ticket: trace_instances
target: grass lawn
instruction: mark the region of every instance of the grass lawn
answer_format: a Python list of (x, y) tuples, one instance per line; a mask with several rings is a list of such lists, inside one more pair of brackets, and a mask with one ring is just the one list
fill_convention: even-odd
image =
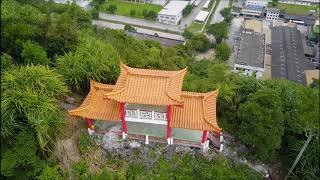
[(194, 33), (201, 31), (201, 29), (203, 25), (203, 23), (200, 23), (192, 22), (192, 24), (186, 29)]
[(291, 4), (277, 3), (275, 7), (276, 8), (277, 8), (284, 11), (286, 13), (290, 14), (307, 15), (310, 9), (311, 10), (316, 10), (317, 8), (317, 6), (316, 5), (312, 6), (296, 5)]
[[(147, 4), (133, 3), (116, 0), (108, 0), (108, 1), (104, 3), (101, 7), (101, 10), (105, 12), (107, 12), (108, 7), (111, 5), (116, 5), (117, 7), (115, 14), (119, 15), (136, 17), (139, 18), (143, 18), (143, 16), (142, 12), (144, 9), (149, 11), (153, 10), (156, 14), (157, 13), (162, 9), (162, 6), (158, 5), (151, 4)], [(130, 13), (133, 9), (134, 10), (136, 11), (135, 15), (131, 15)]]

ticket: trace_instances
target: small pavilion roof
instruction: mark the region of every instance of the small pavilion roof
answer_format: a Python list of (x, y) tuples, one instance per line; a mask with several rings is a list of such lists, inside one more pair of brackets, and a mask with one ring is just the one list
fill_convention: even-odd
[(90, 83), (90, 91), (88, 95), (85, 99), (83, 103), (77, 109), (71, 110), (70, 109), (69, 114), (73, 116), (77, 116), (94, 119), (106, 120), (115, 121), (119, 121), (121, 120), (120, 115), (120, 105), (118, 102), (110, 100), (105, 99), (103, 94), (112, 91), (114, 87), (114, 85), (102, 84), (91, 80)]
[(104, 93), (106, 98), (112, 100), (119, 102), (123, 102), (133, 104), (140, 104), (161, 106), (174, 105), (182, 104), (181, 97), (181, 91), (182, 87), (183, 79), (187, 71), (187, 68), (177, 71), (165, 71), (161, 70), (139, 69), (129, 67), (121, 63), (120, 66), (121, 72), (116, 84), (111, 92)]
[(171, 126), (175, 128), (181, 128), (198, 130), (221, 131), (217, 123), (216, 114), (216, 101), (218, 94), (218, 90), (206, 93), (186, 92), (182, 92), (183, 107), (179, 107), (173, 106), (173, 113), (171, 122)]

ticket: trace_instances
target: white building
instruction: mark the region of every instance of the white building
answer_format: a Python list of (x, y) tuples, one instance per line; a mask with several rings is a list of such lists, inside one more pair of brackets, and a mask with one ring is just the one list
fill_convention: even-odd
[(183, 16), (182, 13), (183, 9), (190, 3), (187, 1), (170, 1), (158, 14), (157, 21), (161, 23), (174, 25), (178, 25), (178, 24)]
[(273, 21), (278, 20), (280, 14), (280, 10), (275, 8), (267, 8), (266, 19), (266, 20), (270, 20)]
[(320, 0), (279, 0), (280, 3), (292, 4), (301, 5), (311, 6), (312, 5), (319, 5), (320, 1)]
[(208, 8), (211, 1), (212, 0), (207, 0), (203, 7), (204, 8)]
[(194, 5), (194, 6), (198, 6), (200, 4), (201, 0), (195, 0)]
[(245, 5), (248, 6), (255, 6), (266, 7), (271, 0), (247, 0)]
[(209, 12), (207, 11), (203, 11), (201, 10), (198, 14), (195, 19), (195, 21), (202, 22), (204, 22), (208, 16), (209, 14)]
[(249, 6), (244, 6), (241, 10), (241, 14), (247, 16), (261, 17), (263, 13), (264, 8), (261, 6), (247, 5)]

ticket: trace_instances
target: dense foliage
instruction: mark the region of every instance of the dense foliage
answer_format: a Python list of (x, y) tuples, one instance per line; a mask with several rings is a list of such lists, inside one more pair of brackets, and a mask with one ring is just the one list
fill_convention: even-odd
[(228, 23), (227, 23), (223, 21), (223, 22), (213, 24), (208, 27), (207, 33), (212, 34), (215, 36), (217, 43), (221, 43), (223, 40), (224, 39), (228, 38)]
[(217, 44), (215, 50), (215, 56), (217, 60), (221, 61), (225, 61), (229, 59), (231, 52), (231, 50), (228, 45), (224, 42), (223, 43)]
[(66, 88), (61, 78), (61, 76), (43, 66), (35, 66), (31, 65), (14, 69), (3, 73), (1, 79), (1, 127), (1, 138), (2, 142), (7, 142), (10, 147), (16, 133), (28, 127), (33, 134), (40, 149), (44, 150), (53, 145), (55, 137), (57, 136), (61, 129), (60, 127), (63, 123), (64, 118), (62, 113), (56, 102), (56, 97), (66, 92)]
[(281, 106), (281, 100), (277, 92), (273, 90), (268, 88), (264, 88), (257, 91), (255, 94), (249, 95), (247, 101), (239, 106), (239, 119), (241, 122), (239, 132), (241, 140), (252, 146), (253, 151), (263, 160), (268, 159), (273, 156), (274, 156), (275, 152), (274, 151), (280, 148), (281, 141), (284, 131), (283, 120), (283, 116)]
[(193, 7), (192, 5), (188, 5), (183, 9), (182, 13), (184, 17), (188, 16), (192, 11)]
[(233, 17), (231, 13), (232, 7), (228, 7), (226, 8), (225, 8), (220, 11), (220, 13), (224, 18), (225, 22), (230, 23), (231, 23)]
[(44, 162), (40, 160), (37, 154), (37, 142), (34, 137), (31, 130), (26, 129), (18, 133), (16, 137), (16, 141), (8, 148), (2, 156), (1, 161), (1, 174), (7, 177), (10, 177), (16, 179), (30, 179), (40, 172), (44, 164)]
[(118, 71), (119, 58), (118, 54), (111, 45), (96, 38), (88, 36), (83, 33), (81, 37), (80, 42), (78, 46), (74, 52), (67, 53), (63, 56), (57, 58), (57, 64), (58, 72), (64, 76), (65, 80), (69, 85), (77, 90), (84, 89), (88, 88), (88, 83), (90, 79), (103, 82), (114, 82), (118, 75)]
[(194, 34), (196, 35), (192, 35), (192, 37), (187, 41), (186, 46), (190, 48), (191, 49), (201, 52), (205, 52), (206, 51), (212, 47), (212, 43), (210, 41), (205, 35), (201, 34)]

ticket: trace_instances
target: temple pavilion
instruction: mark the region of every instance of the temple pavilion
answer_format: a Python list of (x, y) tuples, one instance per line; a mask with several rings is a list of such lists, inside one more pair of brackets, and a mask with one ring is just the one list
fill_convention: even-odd
[(124, 139), (136, 136), (144, 137), (147, 141), (155, 139), (170, 144), (182, 142), (197, 143), (205, 148), (209, 146), (208, 135), (208, 131), (219, 135), (221, 131), (217, 123), (216, 114), (216, 101), (218, 94), (218, 90), (205, 93), (192, 92), (182, 91), (183, 80), (187, 70), (186, 68), (178, 71), (170, 71), (143, 69), (132, 68), (120, 63), (120, 75), (115, 85), (106, 84), (90, 81), (90, 92), (81, 105), (76, 109), (69, 111), (70, 115), (86, 118), (88, 125), (88, 130), (90, 134), (94, 133), (93, 122), (99, 123), (112, 122), (121, 124), (122, 130), (119, 135)]

